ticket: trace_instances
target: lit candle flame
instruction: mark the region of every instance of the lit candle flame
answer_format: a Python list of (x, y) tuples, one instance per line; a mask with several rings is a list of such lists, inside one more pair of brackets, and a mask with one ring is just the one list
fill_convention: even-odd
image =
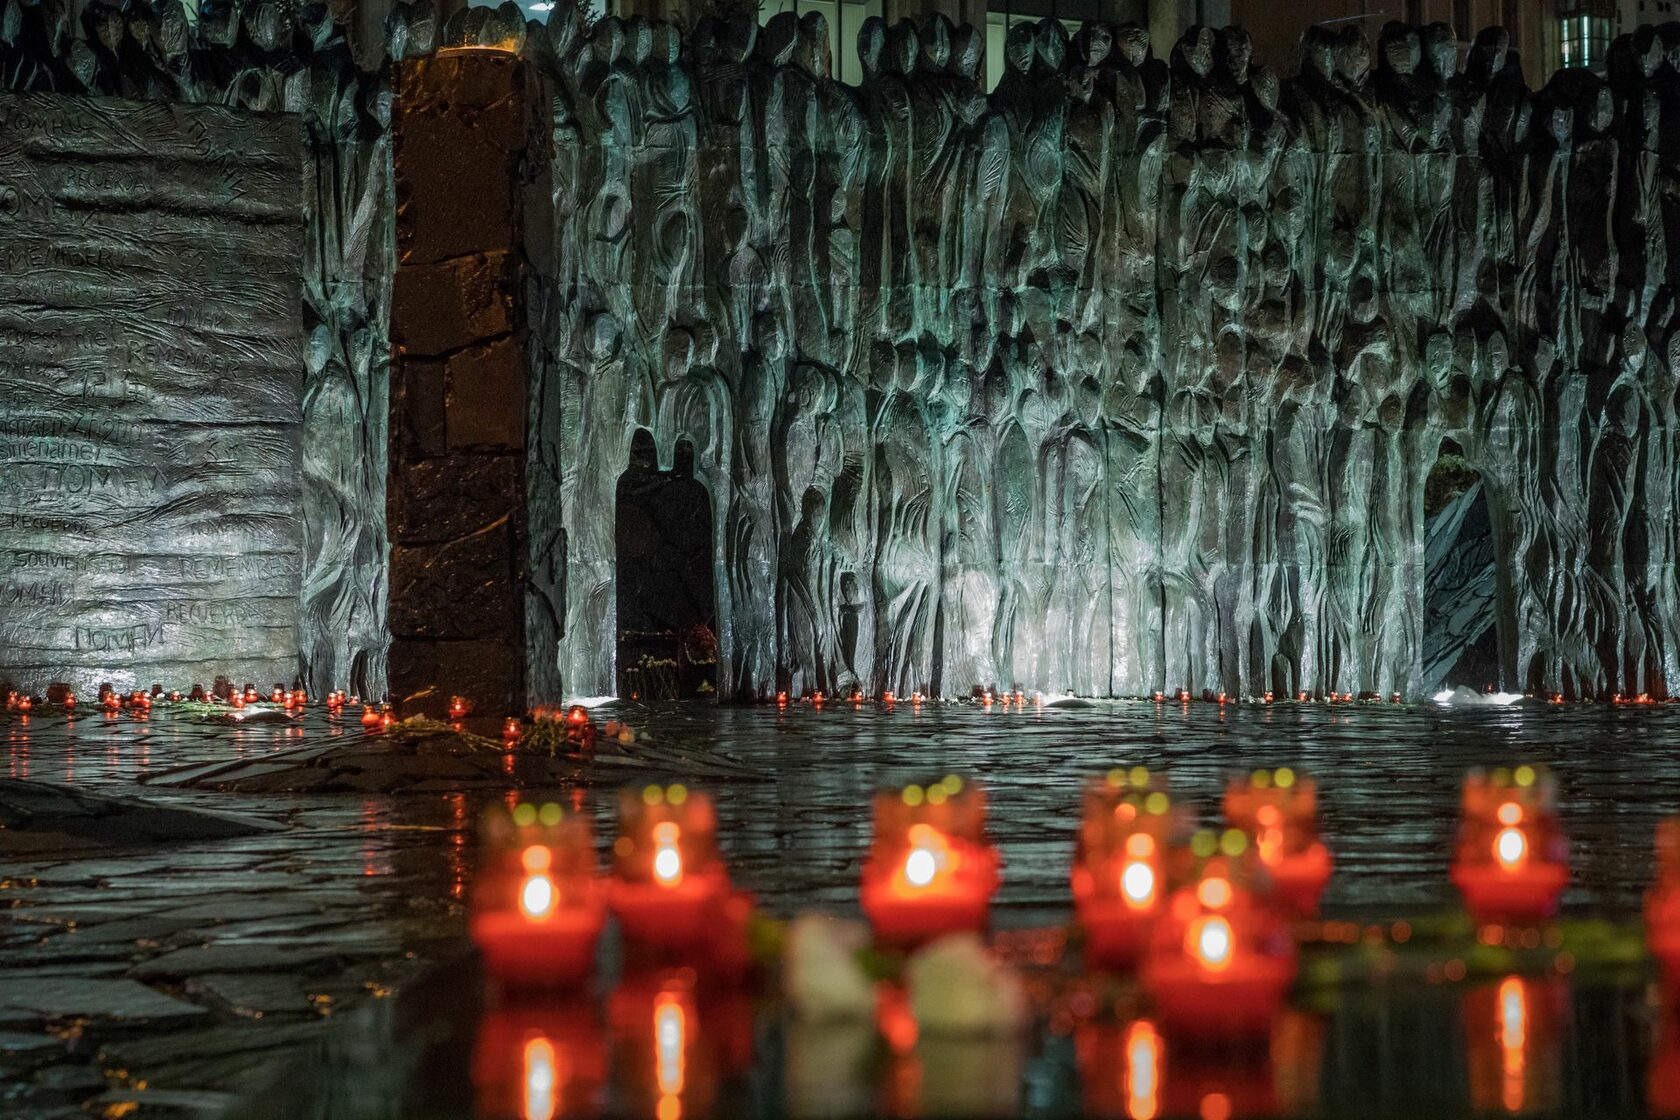
[(556, 894), (554, 882), (550, 876), (545, 873), (527, 876), (520, 892), (520, 907), (523, 914), (529, 919), (539, 921), (547, 919), (553, 912)]
[(937, 861), (932, 851), (926, 848), (919, 847), (911, 850), (906, 859), (905, 868), (905, 878), (912, 886), (926, 887), (933, 881), (937, 868)]
[(526, 1040), (523, 1055), (524, 1079), (524, 1120), (551, 1120), (557, 1111), (559, 1078), (557, 1055), (553, 1045), (548, 1039), (538, 1036)]
[(946, 844), (943, 837), (931, 825), (917, 824), (910, 829), (909, 838), (912, 847), (906, 856), (902, 871), (903, 878), (911, 888), (919, 890), (931, 886), (939, 871), (947, 862)]
[(1528, 842), (1523, 831), (1516, 827), (1507, 827), (1500, 830), (1496, 837), (1494, 845), (1494, 854), (1501, 867), (1507, 870), (1518, 868), (1526, 861), (1528, 854)]
[(1188, 951), (1203, 967), (1213, 971), (1222, 971), (1231, 964), (1233, 945), (1233, 936), (1229, 921), (1224, 917), (1215, 915), (1198, 918), (1190, 924), (1186, 937)]
[(1121, 878), (1121, 888), (1123, 896), (1130, 907), (1134, 909), (1144, 909), (1151, 905), (1155, 898), (1155, 874), (1149, 863), (1144, 860), (1133, 860), (1126, 863)]
[(655, 826), (653, 833), (656, 849), (653, 861), (653, 873), (656, 881), (665, 886), (674, 886), (681, 882), (683, 874), (682, 858), (677, 845), (679, 831), (676, 823), (665, 821)]
[[(1156, 897), (1157, 878), (1151, 859), (1155, 851), (1155, 839), (1147, 832), (1136, 832), (1128, 837), (1125, 846), (1127, 860), (1123, 866), (1120, 881), (1121, 894), (1131, 909), (1138, 910), (1146, 909), (1154, 904)], [(1123, 808), (1132, 809), (1128, 803)]]

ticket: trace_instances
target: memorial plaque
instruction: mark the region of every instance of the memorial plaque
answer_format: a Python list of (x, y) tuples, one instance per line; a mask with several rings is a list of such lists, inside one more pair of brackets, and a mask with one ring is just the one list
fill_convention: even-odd
[(220, 108), (37, 94), (2, 94), (0, 98), (0, 680), (37, 690), (61, 680), (88, 691), (105, 680), (120, 688), (206, 681), (219, 673), (269, 684), (295, 677), (303, 531), (300, 510), (302, 199), (298, 118)]

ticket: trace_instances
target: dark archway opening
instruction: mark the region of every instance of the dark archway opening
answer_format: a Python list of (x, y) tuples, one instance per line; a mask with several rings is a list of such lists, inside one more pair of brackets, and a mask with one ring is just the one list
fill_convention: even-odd
[(646, 430), (638, 430), (633, 438), (629, 464), (616, 486), (618, 693), (622, 697), (656, 701), (700, 697), (717, 697), (717, 616), (713, 576), (712, 504), (704, 485), (694, 478), (694, 455), (691, 443), (678, 442), (671, 471), (659, 471), (654, 441)]
[(1480, 474), (1466, 459), (1459, 445), (1447, 439), (1426, 481), (1424, 498), (1426, 563), (1424, 595), (1423, 680), (1427, 692), (1464, 686), (1477, 690), (1500, 686), (1497, 615), (1498, 587), (1492, 524)]

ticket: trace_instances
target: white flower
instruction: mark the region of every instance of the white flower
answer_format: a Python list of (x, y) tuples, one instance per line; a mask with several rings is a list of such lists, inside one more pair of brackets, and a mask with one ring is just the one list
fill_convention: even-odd
[(953, 1035), (1000, 1036), (1019, 1032), (1027, 1016), (1025, 993), (1018, 977), (987, 953), (976, 933), (962, 933), (941, 938), (914, 955), (906, 965), (905, 978), (911, 1011), (923, 1036)]
[(868, 1020), (873, 1016), (875, 1000), (873, 984), (856, 959), (859, 950), (868, 943), (868, 931), (863, 925), (811, 913), (795, 917), (787, 932), (784, 957), (784, 986), (787, 997), (799, 1016), (807, 1021)]

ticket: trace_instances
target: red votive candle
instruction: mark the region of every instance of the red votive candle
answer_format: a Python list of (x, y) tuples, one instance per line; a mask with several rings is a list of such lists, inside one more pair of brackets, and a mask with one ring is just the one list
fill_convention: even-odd
[(1556, 784), (1545, 772), (1526, 765), (1492, 772), (1472, 771), (1464, 787), (1458, 847), (1450, 875), (1474, 921), (1481, 923), (1538, 923), (1553, 917), (1568, 878), (1567, 844), (1556, 814)]
[(1142, 767), (1111, 770), (1106, 777), (1089, 782), (1085, 792), (1071, 880), (1078, 922), (1085, 931), (1085, 963), (1096, 967), (1129, 968), (1142, 956), (1167, 894), (1166, 860), (1175, 818), (1165, 786)]
[(595, 947), (605, 921), (605, 907), (595, 880), (595, 858), (592, 831), (588, 818), (551, 803), (540, 806), (522, 802), (509, 813), (498, 809), (487, 814), (483, 831), (485, 858), (469, 924), (471, 936), (482, 952), (489, 975), (504, 982), (547, 986), (577, 984), (588, 976), (593, 968)]
[[(1645, 907), (1646, 934), (1649, 950), (1658, 962), (1663, 980), (1670, 993), (1680, 992), (1680, 818), (1672, 818), (1659, 824), (1656, 833), (1657, 869), (1656, 879), (1646, 896)], [(1676, 1091), (1676, 1099), (1680, 1099), (1680, 1090)]]
[(874, 840), (862, 870), (861, 904), (881, 943), (911, 948), (952, 932), (984, 930), (990, 901), (998, 886), (998, 854), (984, 837), (984, 793), (953, 775), (925, 785), (911, 785), (878, 793), (874, 802)]
[(1316, 782), (1298, 776), (1288, 767), (1274, 771), (1258, 770), (1246, 777), (1234, 777), (1228, 782), (1224, 798), (1224, 812), (1229, 824), (1248, 833), (1258, 862), (1271, 889), (1273, 899), (1287, 916), (1301, 918), (1314, 916), (1333, 868), (1329, 849), (1319, 840), (1316, 815)]
[(656, 785), (621, 792), (619, 800), (619, 834), (614, 844), (614, 876), (609, 885), (609, 903), (628, 941), (662, 950), (703, 950), (709, 947), (732, 891), (726, 868), (716, 846), (716, 814), (711, 798), (679, 784)]
[(1296, 972), (1296, 951), (1288, 930), (1272, 909), (1259, 902), (1252, 888), (1252, 865), (1246, 833), (1232, 828), (1216, 839), (1210, 832), (1199, 833), (1191, 840), (1191, 858), (1198, 863), (1168, 901), (1166, 912), (1156, 924), (1139, 973), (1144, 988), (1153, 1001), (1164, 1029), (1191, 1037), (1252, 1037), (1265, 1034), (1281, 1009)]
[(597, 729), (586, 708), (580, 705), (572, 705), (563, 716), (564, 738), (567, 746), (573, 750), (585, 752), (593, 748), (597, 735)]

